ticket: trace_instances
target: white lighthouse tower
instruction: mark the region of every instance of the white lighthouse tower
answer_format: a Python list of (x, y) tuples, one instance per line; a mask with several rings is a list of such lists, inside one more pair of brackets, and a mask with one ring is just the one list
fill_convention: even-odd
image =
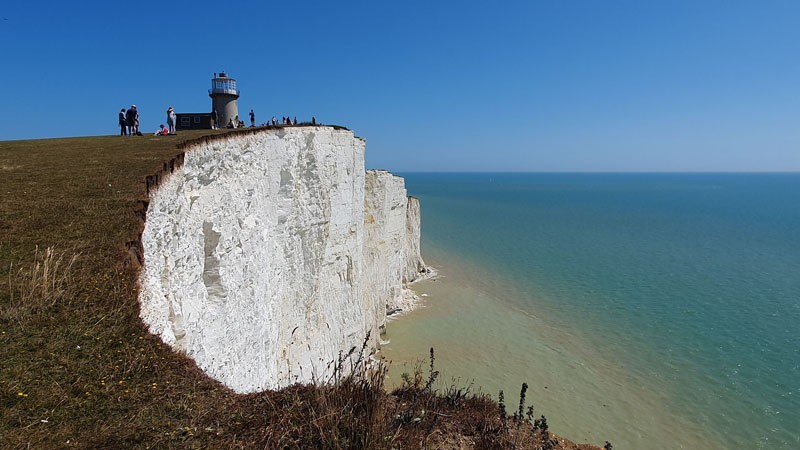
[(231, 119), (235, 121), (238, 114), (238, 107), (237, 100), (239, 97), (239, 91), (236, 86), (236, 80), (227, 76), (225, 72), (221, 72), (212, 79), (212, 87), (209, 91), (209, 95), (212, 100), (212, 111), (217, 110), (217, 126), (221, 128), (225, 128)]

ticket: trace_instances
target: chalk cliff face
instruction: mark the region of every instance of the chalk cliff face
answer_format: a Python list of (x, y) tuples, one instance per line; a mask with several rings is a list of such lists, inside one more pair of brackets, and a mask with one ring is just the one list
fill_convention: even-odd
[(374, 344), (389, 308), (408, 307), (411, 296), (405, 285), (426, 271), (419, 254), (419, 209), (417, 201), (407, 198), (403, 180), (386, 172), (364, 172), (364, 142), (349, 131), (323, 127), (299, 127), (230, 136), (200, 144), (186, 152), (184, 163), (152, 193), (142, 240), (144, 259), (140, 291), (141, 316), (151, 329), (167, 343), (191, 356), (205, 372), (241, 393), (284, 386), (297, 381), (320, 381), (330, 372), (330, 363), (354, 346), (360, 346), (369, 331)]
[(376, 317), (379, 322), (386, 317), (386, 311), (393, 312), (412, 309), (417, 299), (405, 286), (420, 277), (426, 270), (419, 251), (420, 223), (418, 200), (407, 197), (403, 179), (386, 171), (368, 171), (366, 175), (365, 200), (365, 229), (366, 233), (365, 252), (365, 279), (373, 288), (363, 294), (368, 299), (368, 303), (377, 305)]

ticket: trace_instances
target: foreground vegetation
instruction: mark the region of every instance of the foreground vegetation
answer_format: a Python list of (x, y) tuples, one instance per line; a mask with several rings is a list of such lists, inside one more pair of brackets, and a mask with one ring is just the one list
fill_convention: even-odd
[(138, 317), (136, 283), (139, 267), (127, 243), (137, 241), (146, 194), (145, 177), (162, 169), (162, 163), (179, 153), (175, 145), (213, 132), (184, 132), (178, 136), (102, 137), (0, 142), (0, 266), (3, 280), (0, 284), (0, 447), (5, 448), (523, 448), (596, 449), (586, 445), (578, 445), (550, 436), (545, 418), (539, 418), (523, 403), (509, 415), (504, 405), (455, 387), (434, 390), (436, 375), (431, 354), (430, 369), (407, 376), (405, 386), (389, 394), (383, 389), (383, 369), (367, 368), (362, 357), (351, 376), (338, 375), (323, 386), (296, 385), (276, 392), (238, 395), (202, 373), (191, 360), (174, 352), (149, 333)]

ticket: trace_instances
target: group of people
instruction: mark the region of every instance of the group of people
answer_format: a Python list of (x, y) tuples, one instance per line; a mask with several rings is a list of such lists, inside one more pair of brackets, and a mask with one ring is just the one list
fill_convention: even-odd
[[(285, 116), (281, 118), (280, 124), (283, 125), (297, 125), (298, 121), (296, 115), (293, 120), (289, 116)], [(271, 120), (271, 124), (269, 121), (266, 125), (270, 125), (270, 124), (274, 126), (278, 125), (278, 121), (274, 115)]]
[[(136, 105), (132, 105), (129, 109), (122, 108), (119, 115), (120, 136), (135, 135), (142, 135), (139, 129), (139, 113)], [(161, 124), (159, 129), (153, 134), (158, 135), (163, 135), (176, 134), (176, 113), (171, 105), (166, 112), (166, 120), (168, 127), (163, 124)]]
[[(120, 136), (132, 135), (141, 135), (139, 128), (139, 113), (135, 104), (128, 109), (122, 108), (119, 115)], [(167, 125), (161, 124), (158, 130), (154, 134), (159, 136), (172, 135), (176, 134), (177, 117), (174, 109), (171, 105), (166, 112), (166, 121)], [(245, 123), (237, 115), (233, 118), (229, 118), (226, 128), (232, 129), (245, 127)], [(219, 125), (217, 109), (213, 108), (211, 114), (211, 125), (212, 129), (218, 129)], [(283, 116), (280, 122), (281, 125), (298, 125), (298, 121), (296, 115), (293, 119), (288, 116)], [(252, 108), (249, 113), (250, 124), (251, 128), (256, 126), (255, 114)], [(274, 115), (271, 120), (261, 126), (266, 125), (278, 126), (279, 122)], [(311, 125), (316, 125), (316, 118), (312, 117)]]
[(168, 127), (163, 124), (164, 123), (160, 124), (159, 129), (154, 132), (154, 135), (159, 136), (173, 135), (176, 134), (176, 114), (173, 107), (171, 105), (166, 112), (166, 120)]
[[(228, 123), (226, 127), (229, 128), (241, 128), (245, 127), (244, 121), (240, 120), (238, 115), (236, 115), (235, 118), (229, 119)], [(255, 114), (252, 108), (249, 113), (250, 122), (252, 127), (256, 127), (255, 120)], [(217, 122), (216, 121), (217, 116), (216, 109), (212, 109), (212, 128), (217, 128), (213, 125)]]
[(122, 108), (119, 115), (120, 136), (132, 135), (141, 135), (139, 128), (139, 114), (136, 105), (132, 105), (128, 110)]
[(228, 123), (225, 127), (231, 129), (237, 128), (241, 128), (245, 127), (245, 125), (244, 121), (240, 120), (238, 115), (236, 115), (235, 118), (229, 119)]
[(166, 120), (168, 125), (168, 129), (164, 124), (161, 124), (158, 130), (153, 135), (160, 136), (172, 135), (176, 134), (176, 114), (173, 107), (171, 105), (166, 112)]

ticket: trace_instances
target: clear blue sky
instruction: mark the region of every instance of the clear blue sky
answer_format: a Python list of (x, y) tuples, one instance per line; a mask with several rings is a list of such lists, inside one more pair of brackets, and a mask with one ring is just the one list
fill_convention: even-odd
[(367, 166), (404, 171), (800, 171), (800, 1), (663, 1), (567, 0), (484, 2), (457, 1), (153, 2), (97, 1), (73, 2), (46, 0), (32, 3), (6, 2), (0, 9), (0, 140), (116, 134), (118, 109), (137, 103), (144, 131), (155, 131), (170, 104), (179, 112), (209, 112), (208, 90), (213, 72), (226, 71), (239, 82), (241, 112), (254, 108), (259, 122), (283, 114), (348, 126), (367, 140)]

